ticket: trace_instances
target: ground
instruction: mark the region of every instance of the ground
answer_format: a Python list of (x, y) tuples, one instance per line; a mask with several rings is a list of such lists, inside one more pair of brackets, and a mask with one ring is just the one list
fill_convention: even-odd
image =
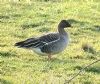
[[(34, 0), (29, 3), (24, 0), (23, 0), (19, 2), (12, 2), (14, 1), (8, 2), (3, 2), (5, 1), (0, 2), (0, 84), (63, 84), (69, 79), (79, 72), (79, 70), (86, 66), (88, 64), (93, 62), (100, 58), (100, 1), (98, 0), (61, 0), (63, 1), (57, 0), (49, 0), (51, 1), (45, 0), (40, 0), (34, 1)], [(20, 49), (14, 46), (16, 42), (24, 40), (30, 37), (35, 37), (51, 32), (56, 32), (57, 30), (57, 26), (60, 21), (60, 20), (65, 19), (69, 21), (73, 26), (73, 28), (66, 29), (67, 33), (68, 31), (70, 35), (70, 42), (67, 48), (62, 53), (52, 56), (53, 60), (49, 61), (48, 62), (47, 57), (40, 56), (29, 50), (24, 49)], [(71, 84), (100, 84), (100, 62), (98, 62), (86, 69), (78, 76), (69, 83)], [(93, 49), (92, 51), (85, 51), (82, 48), (83, 43), (84, 44), (90, 45)]]

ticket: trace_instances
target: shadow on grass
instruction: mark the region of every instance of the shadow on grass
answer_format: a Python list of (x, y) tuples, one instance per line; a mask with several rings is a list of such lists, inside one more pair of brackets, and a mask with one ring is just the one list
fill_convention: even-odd
[(2, 15), (1, 17), (0, 15), (0, 19), (9, 19), (10, 17), (6, 15)]
[(17, 55), (13, 52), (7, 51), (0, 51), (0, 56), (3, 57), (8, 57), (15, 56)]
[(24, 24), (20, 26), (24, 29), (33, 28), (40, 26), (39, 24)]
[(5, 80), (0, 78), (0, 84), (14, 84), (12, 82)]
[[(48, 24), (51, 25), (49, 24), (53, 25), (51, 24), (55, 23), (55, 21), (49, 20), (43, 20), (45, 21), (36, 22), (38, 23), (27, 22), (21, 25), (21, 26), (23, 29), (34, 28)], [(40, 33), (42, 31), (49, 31), (45, 28), (43, 28), (43, 30), (41, 28)], [(49, 29), (50, 29), (50, 28), (49, 27)]]
[(68, 19), (67, 21), (72, 24), (78, 24), (82, 26), (83, 25), (91, 24), (89, 22), (85, 22), (72, 19)]
[[(67, 21), (71, 24), (72, 24), (73, 27), (77, 27), (77, 32), (71, 32), (71, 35), (77, 36), (81, 33), (87, 33), (87, 32), (83, 30), (88, 30), (87, 29), (91, 24), (88, 22), (84, 21), (80, 21), (72, 19), (68, 19)], [(82, 29), (81, 30), (81, 28), (82, 28)], [(83, 29), (83, 28), (84, 28), (85, 29)]]
[(61, 63), (65, 63), (63, 64), (70, 63), (76, 63), (76, 61), (72, 59), (67, 59), (65, 60), (57, 58), (53, 58), (50, 60), (47, 59), (49, 58), (43, 58), (45, 59), (40, 59), (40, 61), (46, 62), (46, 61), (54, 63), (58, 63), (56, 64)]
[[(72, 19), (68, 19), (69, 23), (74, 24), (79, 24), (81, 26), (79, 27), (86, 26), (86, 29), (89, 30), (96, 32), (100, 32), (100, 25), (92, 25), (92, 24), (88, 22), (80, 21)], [(89, 25), (90, 25), (90, 26), (89, 27)]]
[(100, 32), (100, 25), (94, 25), (92, 29), (91, 27), (91, 31), (98, 32)]
[[(95, 73), (100, 74), (100, 67), (95, 67), (97, 66), (93, 67), (90, 67), (85, 69), (86, 72), (91, 72)], [(75, 69), (81, 70), (83, 67), (80, 66), (76, 66)]]
[(49, 32), (50, 30), (50, 28), (44, 28), (46, 27), (39, 29), (39, 32)]
[(0, 47), (4, 47), (8, 45), (5, 44), (0, 44)]
[(22, 35), (18, 34), (13, 34), (14, 37), (20, 38), (24, 38), (28, 37), (24, 34), (25, 35), (21, 34)]
[(18, 17), (16, 18), (21, 17), (21, 14), (13, 14), (11, 15), (0, 15), (0, 19), (9, 19), (14, 17)]
[(12, 14), (14, 15), (10, 15), (13, 17), (21, 17), (21, 14)]
[[(41, 57), (40, 59), (39, 57), (39, 62), (43, 62), (54, 63), (58, 64), (61, 63), (65, 63), (63, 64), (70, 63), (76, 63), (76, 60), (74, 59), (67, 59), (63, 60), (65, 59), (61, 59), (54, 57), (53, 56), (51, 60), (48, 59), (48, 57)], [(27, 61), (29, 63), (30, 62), (34, 62), (32, 61), (37, 62), (37, 59), (34, 59), (32, 58)]]
[(10, 19), (10, 17), (6, 15), (0, 15), (0, 23), (4, 23), (6, 22), (2, 20), (6, 20)]
[(1, 15), (0, 18), (0, 23), (17, 23), (11, 19), (13, 19), (16, 20), (14, 19), (22, 16), (19, 14), (14, 14), (12, 15)]

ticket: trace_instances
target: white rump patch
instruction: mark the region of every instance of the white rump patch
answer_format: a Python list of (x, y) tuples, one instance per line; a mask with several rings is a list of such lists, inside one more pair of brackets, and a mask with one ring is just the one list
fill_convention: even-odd
[(48, 55), (45, 53), (41, 52), (40, 48), (33, 48), (32, 50), (36, 53), (40, 55)]

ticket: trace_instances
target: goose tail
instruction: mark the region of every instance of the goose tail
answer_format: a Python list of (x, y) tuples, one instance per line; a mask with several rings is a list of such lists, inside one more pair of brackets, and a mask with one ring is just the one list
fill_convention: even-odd
[(38, 41), (38, 40), (34, 38), (30, 38), (24, 41), (22, 41), (15, 43), (15, 47), (16, 46), (19, 48), (30, 48), (35, 46)]
[(15, 43), (14, 47), (15, 46), (20, 47), (23, 47), (24, 43), (24, 41), (19, 42)]

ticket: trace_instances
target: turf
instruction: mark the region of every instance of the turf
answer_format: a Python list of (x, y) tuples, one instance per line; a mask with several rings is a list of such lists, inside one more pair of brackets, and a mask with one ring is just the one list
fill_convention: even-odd
[[(24, 0), (21, 1), (16, 3), (12, 1), (11, 2), (5, 1), (0, 2), (0, 84), (64, 84), (66, 80), (70, 79), (72, 76), (78, 73), (80, 69), (81, 69), (88, 64), (98, 59), (100, 59), (100, 1), (98, 0), (61, 0), (63, 1), (57, 0), (39, 0), (28, 2)], [(66, 29), (66, 31), (68, 31), (70, 35), (70, 43), (66, 50), (59, 54), (52, 56), (53, 60), (49, 61), (48, 62), (47, 57), (44, 57), (40, 56), (29, 50), (24, 49), (20, 49), (14, 46), (15, 43), (19, 41), (25, 40), (26, 38), (39, 36), (44, 34), (46, 33), (53, 32), (57, 31), (57, 26), (60, 21), (60, 20), (64, 19), (69, 20), (69, 21), (73, 26), (73, 28)], [(86, 69), (76, 78), (69, 83), (71, 84), (100, 84), (100, 62), (99, 62)], [(82, 50), (82, 45), (84, 44), (88, 44), (92, 46), (94, 53)]]

